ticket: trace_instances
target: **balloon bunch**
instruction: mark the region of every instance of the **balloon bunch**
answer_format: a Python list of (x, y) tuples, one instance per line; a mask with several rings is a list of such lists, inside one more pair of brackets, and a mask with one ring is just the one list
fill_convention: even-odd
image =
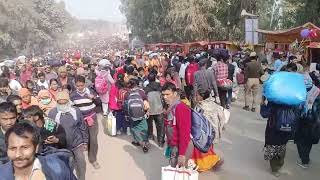
[(301, 37), (305, 39), (308, 38), (317, 38), (318, 36), (318, 29), (303, 29), (300, 33)]
[(311, 29), (310, 32), (310, 37), (313, 38), (317, 38), (318, 36), (318, 30), (316, 29)]

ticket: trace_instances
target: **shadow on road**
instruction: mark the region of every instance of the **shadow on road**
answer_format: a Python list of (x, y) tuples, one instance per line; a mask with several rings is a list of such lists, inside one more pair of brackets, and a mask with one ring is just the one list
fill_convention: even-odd
[(107, 129), (107, 117), (104, 117), (104, 116), (100, 114), (98, 118), (101, 122), (102, 128), (103, 128), (103, 132), (104, 134), (109, 136), (107, 132), (108, 132)]
[(134, 160), (137, 166), (143, 171), (146, 178), (146, 180), (160, 180), (161, 178), (161, 167), (166, 166), (168, 165), (168, 161), (164, 158), (163, 154), (163, 150), (152, 144), (151, 145), (151, 146), (148, 153), (144, 154), (144, 156), (140, 155), (144, 153), (140, 147), (136, 147), (128, 145), (123, 146), (124, 151), (130, 154), (130, 155)]

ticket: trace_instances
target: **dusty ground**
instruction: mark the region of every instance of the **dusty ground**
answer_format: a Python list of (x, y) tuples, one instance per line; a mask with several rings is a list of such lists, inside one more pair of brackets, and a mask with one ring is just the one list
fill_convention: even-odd
[[(232, 108), (231, 113), (232, 113), (231, 120), (224, 135), (222, 143), (216, 147), (217, 151), (222, 154), (226, 162), (218, 172), (208, 172), (200, 175), (200, 180), (271, 180), (276, 179), (270, 174), (269, 165), (263, 158), (264, 132), (266, 121), (261, 119), (256, 113), (246, 112), (241, 109), (243, 105), (242, 103), (235, 103)], [(102, 123), (104, 121), (100, 117), (99, 148), (98, 160), (101, 166), (100, 170), (94, 170), (90, 164), (88, 164), (87, 175), (87, 180), (161, 180), (161, 167), (167, 165), (167, 161), (163, 155), (163, 150), (153, 144), (148, 154), (143, 154), (141, 149), (131, 146), (131, 137), (124, 136), (114, 137), (110, 137), (105, 134)], [(293, 143), (289, 143), (287, 153), (285, 165), (283, 169), (284, 175), (277, 179), (281, 180), (318, 180), (320, 167), (320, 145), (315, 146), (311, 152), (312, 164), (311, 168), (304, 170), (296, 165), (297, 155), (296, 147)]]

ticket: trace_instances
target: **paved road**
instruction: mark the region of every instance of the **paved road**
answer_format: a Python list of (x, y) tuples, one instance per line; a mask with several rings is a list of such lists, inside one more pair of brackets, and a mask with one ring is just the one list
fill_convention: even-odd
[[(219, 153), (223, 153), (225, 163), (219, 171), (215, 172), (208, 172), (200, 175), (200, 180), (271, 180), (276, 179), (270, 174), (269, 165), (263, 158), (264, 132), (266, 121), (259, 118), (256, 113), (246, 112), (241, 109), (242, 104), (237, 103), (232, 106), (232, 115), (231, 120), (224, 135), (223, 142), (215, 147)], [(163, 156), (163, 150), (153, 144), (148, 154), (143, 154), (141, 149), (131, 146), (131, 138), (126, 136), (114, 137), (110, 137), (104, 134), (103, 126), (100, 123), (99, 144), (99, 151), (98, 158), (101, 166), (101, 170), (94, 170), (90, 164), (88, 164), (87, 179), (92, 180), (161, 180), (161, 167), (167, 165), (167, 161)], [(297, 155), (296, 147), (293, 143), (289, 143), (286, 158), (285, 165), (283, 169), (284, 175), (277, 179), (283, 180), (318, 180), (320, 167), (320, 145), (314, 146), (311, 155), (312, 161), (312, 165), (310, 169), (304, 170), (296, 165)]]

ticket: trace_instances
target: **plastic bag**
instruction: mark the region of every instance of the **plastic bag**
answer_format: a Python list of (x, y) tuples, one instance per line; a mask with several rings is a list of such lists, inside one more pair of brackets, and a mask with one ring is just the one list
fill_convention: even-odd
[(217, 86), (222, 89), (227, 90), (232, 89), (233, 85), (233, 82), (231, 80), (227, 79), (217, 79)]
[(106, 122), (107, 126), (107, 131), (110, 136), (116, 136), (117, 131), (116, 126), (116, 117), (113, 116), (112, 112), (110, 112), (107, 119), (107, 124)]
[(296, 73), (288, 72), (277, 72), (272, 75), (264, 84), (264, 88), (263, 92), (268, 101), (273, 102), (277, 104), (292, 105), (298, 105), (303, 104), (306, 100), (307, 94), (306, 87), (304, 81), (304, 76), (300, 74)]
[(162, 167), (162, 171), (161, 180), (198, 180), (199, 178), (199, 173), (195, 170), (191, 170), (184, 168), (174, 168), (170, 166), (166, 166), (168, 167)]

